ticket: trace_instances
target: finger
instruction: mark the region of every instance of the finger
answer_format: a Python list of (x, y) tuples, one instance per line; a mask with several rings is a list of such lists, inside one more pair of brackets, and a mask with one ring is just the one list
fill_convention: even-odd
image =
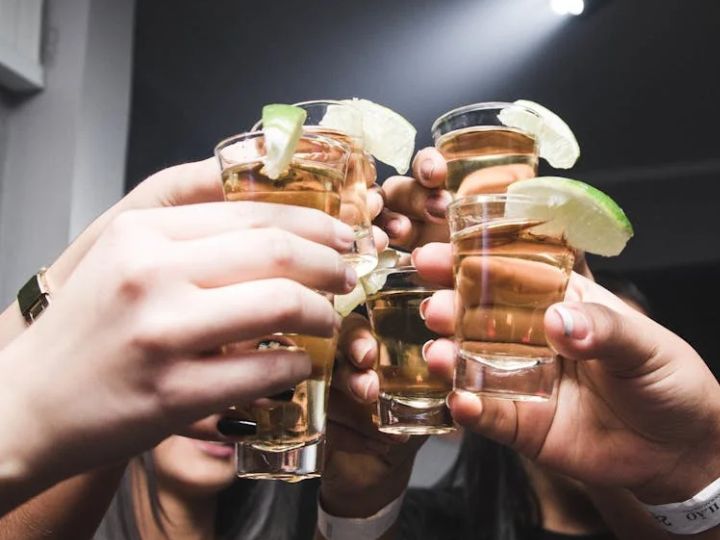
[(337, 251), (278, 228), (265, 228), (254, 230), (241, 230), (179, 243), (179, 247), (188, 262), (183, 266), (190, 280), (200, 287), (217, 287), (255, 279), (282, 278), (292, 279), (314, 289), (345, 294), (353, 289), (358, 279), (353, 268), (345, 263)]
[(387, 208), (391, 210), (402, 214), (414, 219), (426, 220), (433, 223), (444, 223), (447, 207), (452, 201), (451, 193), (440, 189), (429, 189), (421, 185), (418, 181), (411, 177), (399, 176), (392, 176), (385, 181), (383, 188), (386, 194)]
[(215, 414), (192, 423), (177, 430), (176, 434), (195, 439), (214, 441), (227, 442), (229, 439), (217, 430), (217, 425), (222, 416), (221, 414)]
[(451, 244), (445, 243), (433, 242), (425, 245), (413, 251), (412, 256), (413, 263), (422, 277), (427, 280), (444, 287), (453, 287), (453, 261)]
[(380, 228), (376, 226), (373, 226), (373, 238), (376, 250), (380, 253), (389, 247), (389, 243), (390, 243), (388, 235)]
[(360, 369), (371, 369), (375, 364), (377, 357), (377, 342), (372, 334), (368, 320), (357, 314), (352, 314), (344, 319), (338, 343), (338, 349), (345, 359), (349, 360), (352, 365)]
[(285, 279), (267, 279), (208, 289), (197, 289), (193, 292), (179, 295), (175, 303), (168, 302), (163, 316), (139, 322), (142, 336), (137, 341), (142, 345), (163, 350), (182, 350), (207, 351), (228, 343), (258, 338), (279, 332), (305, 334), (329, 338), (340, 326), (341, 320), (325, 297), (293, 281)]
[(454, 372), (456, 361), (457, 348), (454, 342), (449, 339), (438, 339), (423, 347), (423, 356), (427, 362), (429, 372), (434, 375), (451, 384), (453, 380)]
[(173, 240), (188, 240), (235, 231), (242, 229), (277, 228), (285, 230), (312, 241), (320, 243), (342, 252), (349, 251), (354, 240), (354, 233), (351, 227), (318, 210), (290, 205), (244, 201), (235, 201), (186, 205), (172, 208), (157, 208), (124, 212), (118, 219), (124, 220), (125, 224), (145, 225), (161, 232)]
[(547, 311), (545, 317), (545, 331), (550, 344), (565, 358), (576, 360), (586, 360), (597, 359), (604, 368), (615, 374), (626, 376), (636, 376), (656, 369), (674, 356), (688, 355), (689, 346), (658, 324), (638, 312), (620, 313), (604, 305), (573, 302), (552, 305)]
[(447, 174), (447, 165), (445, 160), (441, 153), (436, 149), (432, 147), (428, 147), (419, 151), (414, 158), (412, 166), (413, 175), (425, 188), (439, 188), (445, 185)]
[(358, 370), (354, 368), (346, 362), (340, 362), (333, 375), (332, 386), (344, 394), (350, 397), (356, 402), (362, 404), (371, 404), (378, 400), (379, 392), (379, 381), (377, 373), (373, 370)]
[(463, 391), (454, 391), (448, 397), (448, 403), (455, 421), (462, 426), (505, 445), (513, 445), (517, 439), (518, 419), (517, 408), (514, 401), (491, 399), (482, 399), (474, 394)]
[(182, 164), (164, 169), (147, 178), (128, 194), (127, 199), (131, 203), (129, 207), (142, 208), (154, 206), (164, 206), (168, 207), (192, 204), (223, 201), (224, 196), (219, 165), (214, 157), (199, 161)]
[(455, 293), (451, 290), (442, 290), (434, 293), (431, 297), (426, 299), (421, 303), (420, 310), (421, 315), (425, 320), (426, 326), (435, 333), (446, 336), (453, 336), (455, 329), (454, 311)]
[(309, 377), (311, 373), (311, 364), (309, 356), (304, 351), (291, 351), (284, 349), (275, 350), (227, 353), (213, 357), (195, 358), (175, 361), (159, 384), (158, 397), (162, 402), (165, 409), (174, 411), (184, 420), (183, 424), (198, 420), (239, 402), (246, 402), (279, 392)]
[(375, 224), (387, 233), (391, 244), (397, 246), (412, 245), (419, 232), (417, 228), (409, 218), (403, 215), (384, 209), (375, 221)]
[(375, 186), (367, 191), (367, 203), (368, 209), (371, 219), (375, 219), (380, 213), (384, 209), (385, 203), (384, 194), (380, 186)]

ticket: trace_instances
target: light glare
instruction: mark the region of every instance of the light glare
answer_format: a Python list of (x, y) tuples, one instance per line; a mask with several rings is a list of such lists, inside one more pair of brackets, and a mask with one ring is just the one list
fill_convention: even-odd
[(551, 0), (551, 7), (553, 11), (559, 15), (579, 15), (583, 13), (585, 6), (584, 0)]

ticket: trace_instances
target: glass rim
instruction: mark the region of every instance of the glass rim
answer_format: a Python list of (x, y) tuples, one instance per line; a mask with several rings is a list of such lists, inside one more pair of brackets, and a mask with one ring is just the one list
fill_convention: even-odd
[(391, 282), (393, 276), (401, 279), (407, 276), (420, 276), (416, 267), (412, 265), (403, 265), (405, 266), (381, 268), (375, 270), (374, 273), (380, 274), (384, 276), (386, 280), (378, 290), (371, 294), (366, 295), (370, 298), (388, 291), (407, 290), (417, 290), (434, 292), (444, 289), (439, 285), (431, 284), (422, 278), (423, 283), (403, 283)]
[[(264, 131), (250, 131), (231, 136), (221, 140), (215, 146), (214, 153), (218, 159), (222, 159), (222, 150), (226, 148), (232, 144), (262, 137), (264, 137)], [(302, 131), (300, 139), (304, 139), (315, 140), (341, 151), (346, 158), (350, 155), (352, 150), (349, 145), (325, 135)]]
[[(362, 113), (359, 108), (351, 103), (346, 103), (339, 100), (327, 99), (320, 99), (318, 100), (308, 100), (294, 103), (291, 105), (299, 107), (319, 105), (333, 105), (346, 107), (357, 112), (362, 120)], [(336, 130), (343, 135), (350, 137), (355, 143), (363, 143), (363, 134), (351, 134)], [(262, 119), (260, 119), (251, 127), (251, 131), (256, 131), (261, 130), (262, 124)], [(303, 128), (308, 127), (322, 127), (317, 124), (303, 124)], [(307, 132), (304, 128), (302, 132)]]
[(496, 101), (491, 101), (489, 102), (479, 102), (458, 107), (444, 113), (435, 120), (432, 125), (430, 130), (433, 135), (441, 123), (449, 119), (468, 112), (498, 109), (503, 109), (513, 107), (523, 109), (539, 119), (540, 115), (536, 112), (523, 105), (512, 102)]
[(551, 196), (517, 194), (501, 193), (494, 194), (480, 194), (463, 197), (455, 200), (448, 205), (448, 213), (458, 208), (480, 204), (505, 203), (509, 201), (525, 202), (530, 203), (536, 203), (539, 201), (549, 201)]

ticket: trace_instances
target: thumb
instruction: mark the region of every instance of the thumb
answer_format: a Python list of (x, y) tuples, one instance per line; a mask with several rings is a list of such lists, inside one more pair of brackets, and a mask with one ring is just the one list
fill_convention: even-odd
[(603, 305), (598, 304), (573, 302), (552, 305), (546, 312), (544, 321), (546, 336), (552, 347), (565, 358), (575, 360), (599, 360), (608, 371), (625, 376), (636, 376), (656, 369), (663, 361), (660, 352), (668, 347), (674, 348), (674, 341), (682, 341), (661, 326), (642, 314), (633, 312), (621, 313)]

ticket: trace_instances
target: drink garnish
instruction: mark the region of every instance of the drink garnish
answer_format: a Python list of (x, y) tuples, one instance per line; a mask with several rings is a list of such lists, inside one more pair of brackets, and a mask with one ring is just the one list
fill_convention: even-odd
[[(500, 112), (499, 119), (506, 126), (523, 130), (534, 135), (538, 142), (540, 157), (544, 158), (553, 167), (563, 169), (571, 168), (576, 162), (580, 155), (580, 147), (571, 129), (559, 116), (540, 104), (527, 100), (519, 100), (514, 102), (519, 107), (507, 107)], [(537, 116), (529, 113), (526, 109), (534, 112)]]
[(543, 202), (537, 205), (513, 204), (511, 198), (506, 205), (505, 212), (506, 217), (535, 219), (544, 223), (531, 229), (532, 233), (553, 237), (564, 238), (568, 245), (579, 250), (603, 256), (614, 256), (620, 254), (634, 233), (632, 225), (619, 205), (609, 196), (596, 188), (581, 181), (558, 177), (539, 177), (515, 182), (508, 187), (507, 194), (512, 195), (524, 195), (530, 197), (541, 197)]
[(364, 149), (380, 161), (395, 168), (399, 174), (407, 173), (414, 150), (416, 130), (404, 117), (388, 108), (365, 99), (354, 98), (340, 101), (354, 107), (362, 113), (362, 127), (357, 127), (354, 115), (343, 114), (342, 107), (329, 106), (325, 116), (320, 123), (321, 126), (341, 131), (352, 135), (360, 131), (363, 135)]
[(266, 151), (263, 172), (269, 179), (276, 180), (287, 172), (302, 132), (302, 127), (307, 115), (306, 111), (299, 107), (283, 104), (271, 104), (263, 107), (262, 116), (262, 122)]
[(387, 269), (392, 268), (396, 266), (399, 258), (398, 252), (392, 249), (387, 249), (378, 254), (378, 262), (375, 270), (364, 276), (359, 278), (358, 282), (354, 289), (350, 293), (343, 295), (335, 295), (334, 300), (334, 307), (337, 313), (344, 317), (348, 315), (359, 305), (365, 302), (367, 297), (375, 293), (381, 289), (387, 280)]

